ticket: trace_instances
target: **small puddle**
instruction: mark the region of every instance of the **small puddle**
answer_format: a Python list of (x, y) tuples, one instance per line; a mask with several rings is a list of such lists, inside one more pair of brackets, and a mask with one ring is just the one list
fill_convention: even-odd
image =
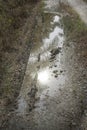
[(18, 101), (18, 108), (16, 112), (20, 114), (22, 113), (23, 116), (26, 112), (27, 106), (28, 108), (27, 103), (25, 99), (21, 97)]
[[(31, 90), (32, 86), (36, 86), (38, 90), (37, 95), (40, 99), (41, 100), (37, 101), (36, 106), (39, 106), (34, 110), (39, 111), (43, 106), (44, 108), (44, 102), (46, 102), (45, 98), (47, 98), (47, 96), (52, 98), (53, 97), (59, 93), (59, 89), (62, 89), (64, 86), (65, 80), (65, 76), (62, 67), (61, 61), (63, 44), (64, 42), (64, 32), (60, 22), (61, 18), (60, 15), (55, 14), (50, 14), (50, 10), (49, 13), (48, 11), (49, 15), (51, 15), (52, 18), (51, 22), (50, 20), (49, 22), (49, 26), (51, 31), (49, 32), (48, 36), (42, 39), (42, 44), (36, 49), (33, 51), (32, 49), (29, 59), (25, 76), (22, 88), (21, 89), (20, 95), (21, 95), (18, 101), (18, 108), (17, 112), (21, 113), (22, 114), (26, 113), (26, 111), (29, 104), (30, 106), (31, 97), (28, 97), (28, 94)], [(44, 15), (46, 15), (44, 9)], [(45, 28), (47, 28), (46, 25)], [(38, 43), (37, 44), (38, 46)]]

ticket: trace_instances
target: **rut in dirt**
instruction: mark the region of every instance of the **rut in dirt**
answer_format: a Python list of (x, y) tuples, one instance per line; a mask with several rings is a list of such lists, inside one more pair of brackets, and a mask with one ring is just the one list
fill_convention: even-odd
[[(2, 128), (2, 130), (22, 130), (20, 129), (29, 130), (78, 130), (79, 126), (79, 122), (80, 122), (84, 112), (82, 107), (83, 103), (82, 97), (83, 97), (82, 89), (83, 83), (80, 79), (81, 75), (80, 70), (80, 65), (78, 68), (78, 64), (80, 64), (77, 59), (76, 47), (74, 42), (67, 43), (66, 40), (65, 32), (62, 21), (63, 14), (60, 12), (58, 10), (59, 5), (57, 0), (54, 2), (50, 0), (47, 1), (44, 1), (45, 5), (38, 16), (36, 16), (36, 24), (34, 30), (34, 45), (32, 48), (27, 66), (26, 72), (25, 75), (19, 96), (17, 99), (17, 107), (8, 121), (6, 128)], [(80, 53), (79, 51), (78, 54)]]

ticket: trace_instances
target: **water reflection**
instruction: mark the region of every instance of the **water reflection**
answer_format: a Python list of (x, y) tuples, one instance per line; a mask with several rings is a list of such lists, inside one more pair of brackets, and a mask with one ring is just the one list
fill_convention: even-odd
[[(41, 56), (41, 57), (40, 61), (47, 60), (49, 57), (50, 59), (50, 50), (55, 49), (53, 48), (60, 47), (60, 49), (63, 45), (64, 39), (64, 35), (63, 37), (64, 33), (63, 30), (60, 26), (54, 26), (54, 27), (53, 31), (49, 33), (49, 37), (46, 38), (42, 40), (42, 46), (35, 51), (36, 52), (31, 52), (31, 54), (29, 60), (29, 64), (32, 63), (33, 63), (37, 62), (38, 56), (39, 53)], [(55, 25), (55, 21), (56, 22), (60, 23), (60, 18), (61, 20), (60, 16), (56, 15), (53, 17), (53, 21), (50, 22), (53, 23)]]
[(24, 115), (26, 111), (27, 107), (27, 103), (25, 99), (22, 97), (20, 99), (19, 97), (18, 104), (18, 110), (16, 112), (20, 114), (22, 113), (22, 115)]
[[(62, 73), (62, 69), (60, 59), (61, 61), (61, 53), (64, 41), (64, 35), (63, 28), (61, 28), (60, 23), (60, 21), (61, 17), (57, 15), (52, 15), (53, 17), (52, 21), (49, 22), (50, 28), (52, 30), (48, 35), (48, 37), (46, 37), (43, 39), (42, 40), (42, 45), (38, 46), (38, 48), (31, 52), (29, 59), (25, 76), (22, 89), (21, 90), (20, 95), (22, 95), (18, 102), (19, 105), (17, 106), (19, 107), (18, 110), (22, 113), (26, 111), (26, 103), (28, 102), (29, 106), (30, 104), (29, 100), (30, 101), (32, 102), (32, 96), (33, 94), (35, 96), (34, 92), (36, 89), (35, 87), (39, 88), (38, 89), (38, 94), (40, 97), (39, 105), (42, 106), (43, 103), (41, 103), (44, 98), (46, 98), (42, 95), (49, 95), (50, 97), (54, 97), (55, 94), (58, 94), (59, 88), (62, 88), (64, 83), (65, 83), (65, 77)], [(32, 93), (33, 91), (32, 95), (31, 94), (30, 96), (32, 90)], [(34, 103), (34, 100), (33, 101)]]
[[(60, 42), (59, 40), (61, 39), (62, 42), (62, 37), (60, 36), (63, 35), (63, 29), (62, 29), (57, 26), (56, 26), (53, 31), (54, 32), (52, 32), (49, 34), (49, 38), (47, 38), (43, 40), (47, 47), (47, 43), (49, 45), (50, 43), (51, 45), (54, 39), (55, 41), (56, 37), (58, 41), (56, 42)], [(55, 44), (55, 43), (54, 42), (54, 44)], [(45, 46), (45, 45), (44, 44), (44, 46)], [(60, 35), (60, 34), (61, 34), (61, 35)]]
[(54, 18), (54, 22), (53, 20), (54, 24), (56, 21), (58, 23), (60, 19), (60, 18), (57, 14)]
[(39, 82), (43, 84), (47, 84), (48, 82), (49, 76), (49, 72), (47, 70), (43, 70), (43, 71), (38, 72), (38, 78)]

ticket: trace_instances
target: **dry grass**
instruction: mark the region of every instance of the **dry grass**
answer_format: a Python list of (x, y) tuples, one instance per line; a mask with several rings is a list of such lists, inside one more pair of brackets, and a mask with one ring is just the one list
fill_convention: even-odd
[[(85, 40), (87, 32), (87, 27), (84, 23), (80, 18), (79, 16), (73, 9), (66, 5), (62, 4), (61, 3), (61, 8), (64, 14), (62, 21), (64, 26), (65, 33), (68, 38), (70, 37), (71, 40), (76, 39), (76, 40), (80, 40), (81, 37), (85, 37), (84, 40)], [(66, 15), (65, 13), (66, 11)]]
[[(24, 43), (20, 41), (19, 36), (21, 36), (22, 31), (20, 31), (25, 25), (28, 19), (30, 18), (30, 24), (29, 28), (31, 32), (34, 22), (35, 17), (37, 10), (37, 6), (38, 2), (36, 1), (22, 0), (5, 0), (7, 1), (1, 0), (0, 3), (0, 98), (7, 96), (8, 97), (12, 100), (17, 96), (19, 91), (25, 70), (29, 54), (29, 48), (30, 43), (29, 40), (24, 42)], [(31, 33), (29, 36), (30, 39), (31, 35)], [(32, 21), (31, 19), (32, 16)]]

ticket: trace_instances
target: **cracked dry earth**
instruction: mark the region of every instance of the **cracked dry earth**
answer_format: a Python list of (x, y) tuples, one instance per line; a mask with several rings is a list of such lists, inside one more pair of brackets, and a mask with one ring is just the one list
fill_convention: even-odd
[[(62, 16), (62, 14), (57, 12), (56, 8), (53, 7), (58, 4), (56, 0), (55, 3), (57, 4), (52, 4), (51, 1), (45, 1), (46, 5), (43, 10), (43, 12), (36, 26), (35, 25), (37, 32), (35, 33), (38, 33), (41, 38), (41, 40), (36, 43), (32, 49), (27, 66), (27, 67), (22, 87), (17, 101), (18, 105), (15, 111), (12, 113), (10, 118), (1, 130), (87, 130), (87, 122), (86, 118), (87, 114), (86, 107), (86, 101), (87, 83), (86, 79), (87, 71), (87, 63), (85, 58), (83, 58), (81, 51), (85, 51), (84, 50), (87, 46), (87, 45), (86, 45), (82, 47), (73, 42), (66, 43), (65, 35), (64, 33), (64, 29), (61, 22)], [(41, 32), (40, 33), (39, 28), (41, 28)]]

